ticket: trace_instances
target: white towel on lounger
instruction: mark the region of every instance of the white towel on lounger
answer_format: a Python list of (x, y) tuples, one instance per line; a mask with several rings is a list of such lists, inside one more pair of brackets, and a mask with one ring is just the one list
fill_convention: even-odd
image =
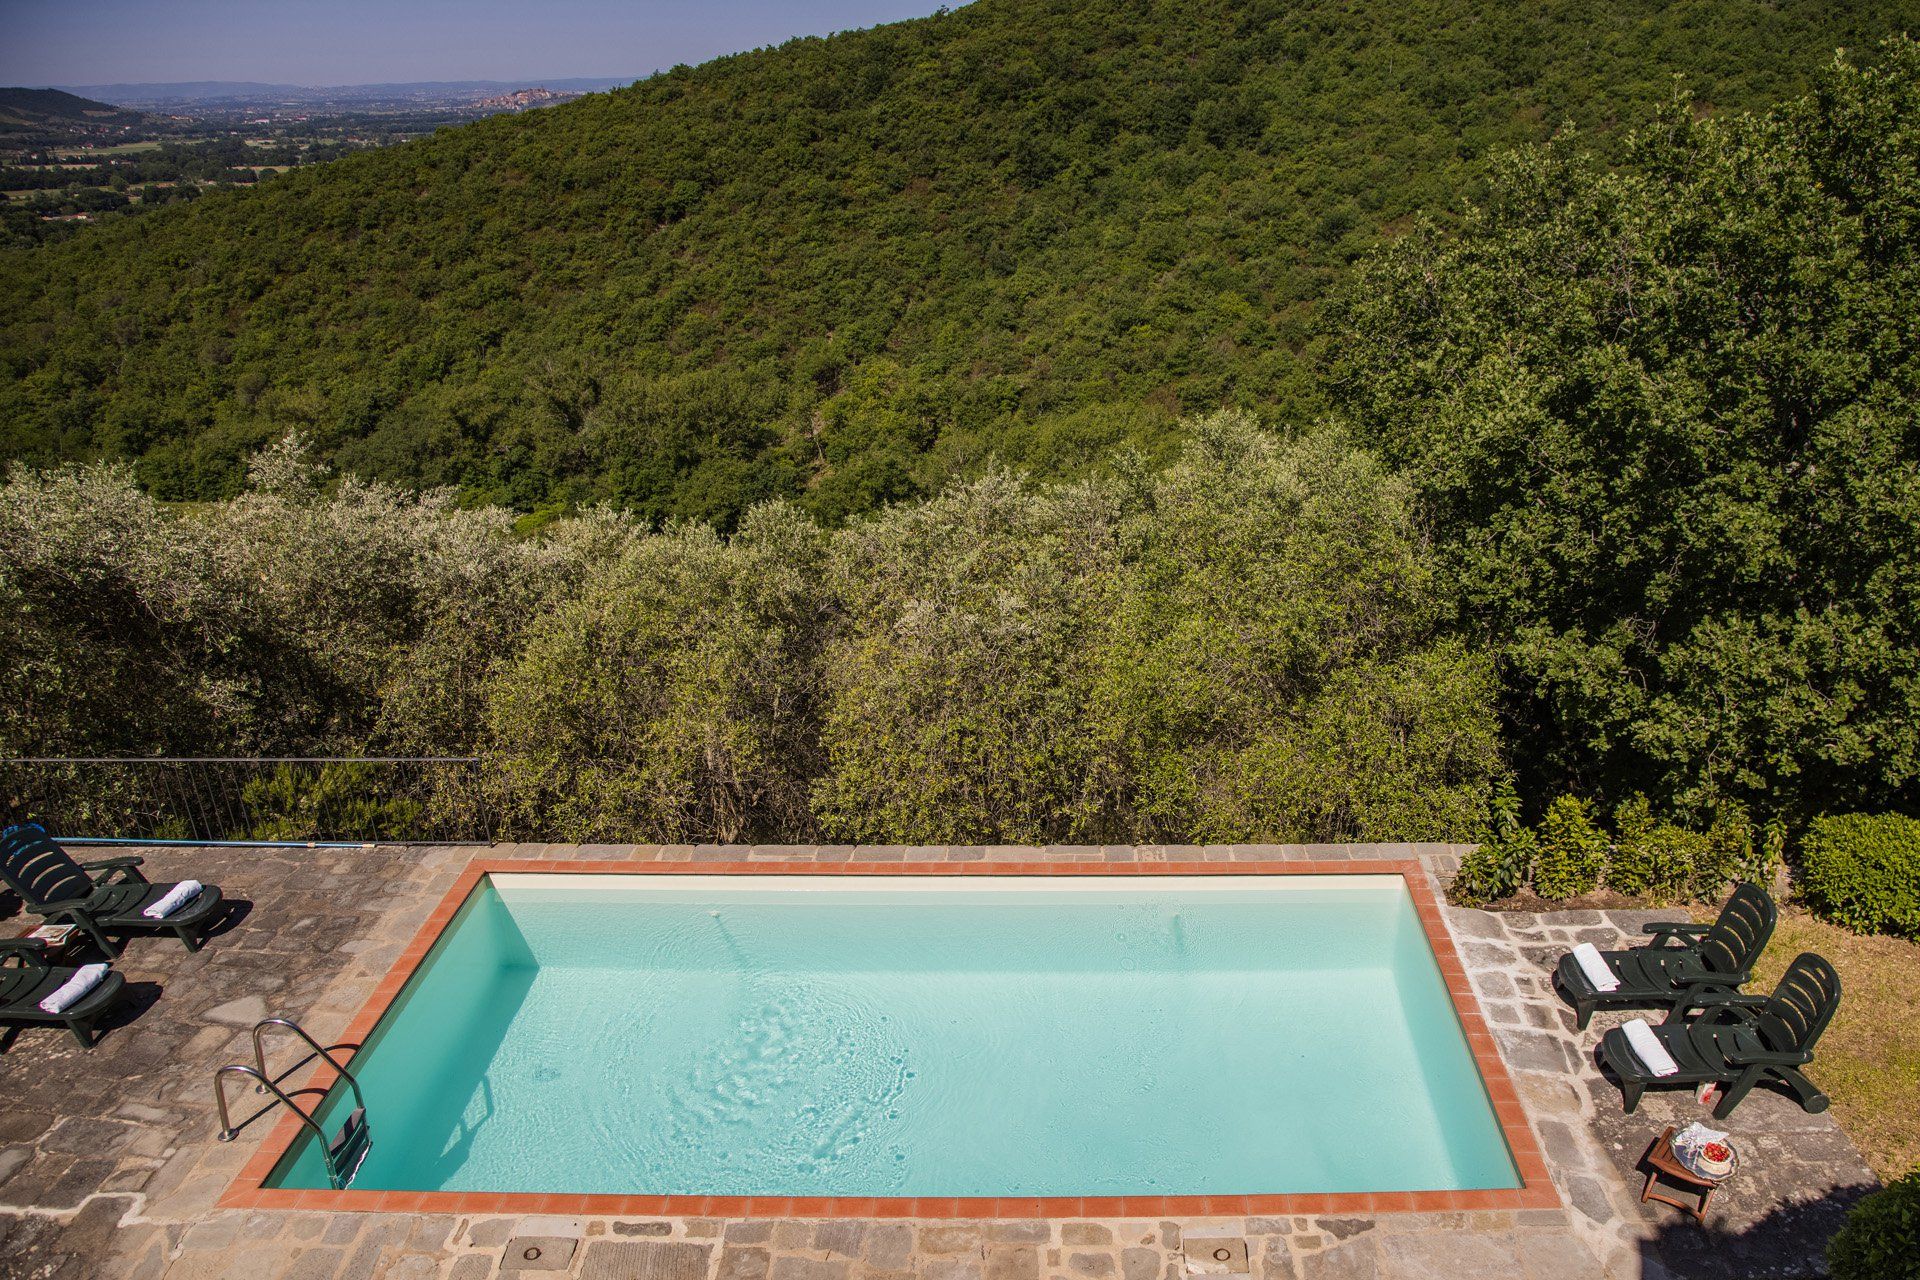
[(179, 883), (160, 898), (143, 909), (142, 915), (150, 919), (164, 919), (192, 900), (197, 899), (203, 887), (200, 881), (189, 879)]
[(1596, 947), (1591, 943), (1581, 943), (1572, 949), (1572, 954), (1587, 979), (1596, 991), (1604, 993), (1616, 990), (1620, 985), (1620, 979), (1613, 973)]
[(1633, 1018), (1624, 1023), (1622, 1029), (1634, 1055), (1655, 1077), (1665, 1077), (1678, 1073), (1679, 1067), (1647, 1022), (1641, 1018)]
[(50, 1014), (59, 1014), (76, 1003), (103, 980), (109, 969), (108, 964), (95, 962), (81, 966), (66, 982), (42, 999), (39, 1003), (39, 1009)]

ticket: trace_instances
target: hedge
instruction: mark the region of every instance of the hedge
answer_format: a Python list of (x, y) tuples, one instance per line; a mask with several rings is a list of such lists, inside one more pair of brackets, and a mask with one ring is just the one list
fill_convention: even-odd
[(1845, 814), (1820, 817), (1811, 824), (1800, 849), (1800, 886), (1806, 901), (1818, 914), (1849, 929), (1920, 939), (1920, 821), (1897, 814)]
[(1829, 1243), (1827, 1256), (1832, 1280), (1920, 1280), (1920, 1170), (1916, 1170), (1888, 1186), (1863, 1198), (1853, 1209), (1844, 1225)]

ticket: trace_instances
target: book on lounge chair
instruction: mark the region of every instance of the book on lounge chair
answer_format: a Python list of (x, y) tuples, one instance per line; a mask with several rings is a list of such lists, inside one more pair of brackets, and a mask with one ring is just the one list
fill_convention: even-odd
[(190, 950), (199, 950), (206, 932), (222, 913), (222, 894), (216, 886), (204, 885), (190, 902), (156, 920), (145, 913), (148, 907), (169, 897), (179, 886), (172, 883), (150, 884), (139, 870), (143, 859), (129, 855), (87, 863), (76, 862), (37, 823), (25, 823), (0, 831), (0, 879), (21, 898), (27, 909), (55, 923), (69, 923), (84, 932), (110, 957), (119, 956), (119, 949), (109, 937), (109, 930), (168, 931), (178, 936)]

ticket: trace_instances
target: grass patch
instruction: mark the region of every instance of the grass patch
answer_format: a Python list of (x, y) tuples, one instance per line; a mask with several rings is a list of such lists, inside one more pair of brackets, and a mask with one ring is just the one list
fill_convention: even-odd
[(1800, 909), (1782, 908), (1778, 927), (1747, 991), (1769, 992), (1796, 954), (1811, 950), (1829, 959), (1843, 983), (1841, 1005), (1818, 1045), (1808, 1074), (1832, 1099), (1834, 1112), (1875, 1173), (1888, 1182), (1920, 1165), (1920, 944), (1891, 937), (1859, 935), (1820, 920)]

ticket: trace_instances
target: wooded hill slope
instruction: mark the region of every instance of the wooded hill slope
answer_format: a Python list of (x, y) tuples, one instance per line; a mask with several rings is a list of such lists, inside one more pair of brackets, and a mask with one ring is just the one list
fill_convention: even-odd
[(0, 89), (0, 134), (64, 125), (132, 124), (142, 119), (142, 114), (58, 90), (9, 87)]
[(1838, 45), (1867, 50), (1885, 33), (1919, 26), (1920, 4), (1729, 0), (1511, 3), (1507, 0), (1180, 0), (982, 0), (954, 13), (717, 60), (554, 109), (446, 130), (427, 140), (284, 175), (258, 189), (112, 222), (56, 245), (0, 255), (0, 459), (129, 458), (156, 497), (193, 500), (236, 492), (249, 451), (295, 427), (346, 470), (530, 509), (604, 497), (649, 517), (706, 516), (728, 526), (752, 500), (784, 493), (826, 519), (925, 491), (993, 454), (1045, 474), (1070, 475), (1122, 444), (1168, 450), (1180, 415), (1236, 404), (1301, 419), (1316, 409), (1307, 368), (1314, 304), (1345, 264), (1415, 212), (1458, 208), (1490, 148), (1545, 137), (1570, 122), (1606, 138), (1670, 97), (1678, 73), (1704, 109), (1758, 106), (1798, 92)]

